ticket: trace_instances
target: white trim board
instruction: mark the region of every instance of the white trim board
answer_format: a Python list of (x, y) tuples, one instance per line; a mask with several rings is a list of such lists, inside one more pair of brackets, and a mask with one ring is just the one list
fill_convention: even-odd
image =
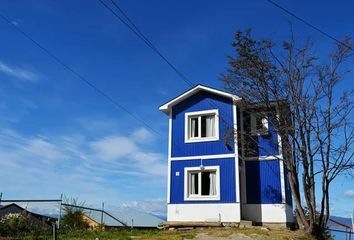
[(176, 97), (163, 105), (159, 107), (159, 110), (163, 112), (168, 115), (172, 106), (173, 106), (193, 95), (198, 92), (203, 90), (218, 95), (225, 97), (230, 98), (234, 101), (241, 100), (241, 98), (235, 95), (222, 91), (212, 88), (201, 85), (197, 85), (184, 93)]
[[(279, 162), (280, 166), (280, 171), (281, 185), (282, 199), (282, 203), (286, 203), (286, 196), (285, 179), (284, 166), (284, 162), (282, 161)], [(278, 144), (278, 149), (280, 158), (283, 159), (282, 138), (277, 130)], [(276, 109), (277, 113), (277, 117), (279, 120), (279, 110), (278, 108)]]
[(234, 143), (235, 161), (235, 185), (236, 201), (239, 201), (240, 203), (240, 187), (239, 161), (238, 142), (238, 135), (237, 116), (237, 107), (235, 102), (233, 102), (233, 115), (234, 133)]
[(272, 155), (270, 156), (261, 156), (249, 157), (245, 157), (244, 159), (245, 161), (260, 160), (283, 160), (282, 155)]
[(212, 159), (229, 158), (233, 158), (235, 157), (235, 153), (230, 153), (232, 154), (224, 154), (206, 155), (191, 156), (179, 157), (171, 157), (170, 159), (171, 161), (182, 160), (198, 160), (202, 159), (203, 160)]
[(171, 178), (171, 165), (172, 147), (172, 112), (171, 110), (169, 116), (169, 120), (168, 145), (168, 157), (167, 182), (167, 203), (170, 203), (170, 196)]

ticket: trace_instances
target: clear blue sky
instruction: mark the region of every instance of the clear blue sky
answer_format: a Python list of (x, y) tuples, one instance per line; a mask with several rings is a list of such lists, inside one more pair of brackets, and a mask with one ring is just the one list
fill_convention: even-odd
[[(165, 138), (155, 136), (124, 112), (119, 110), (54, 61), (5, 22), (0, 20), (0, 190), (5, 193), (4, 198), (57, 198), (60, 193), (85, 200), (92, 205), (98, 205), (102, 200), (113, 206), (132, 206), (144, 211), (164, 214), (164, 204), (166, 193), (167, 142)], [(158, 106), (189, 87), (152, 51), (96, 1), (57, 1), (33, 0), (17, 1), (3, 0), (0, 8), (1, 12), (82, 75), (144, 120), (163, 135), (167, 137), (167, 117), (158, 110)], [(232, 53), (231, 43), (235, 30), (252, 28), (256, 37), (272, 37), (276, 40), (287, 38), (291, 18), (265, 1), (171, 1), (153, 0), (149, 1), (119, 0), (120, 4), (135, 22), (171, 61), (194, 82), (222, 88), (218, 77), (227, 67), (226, 56)], [(325, 2), (296, 1), (292, 2), (282, 0), (278, 2), (319, 27), (339, 38), (354, 33), (353, 3), (349, 1)], [(341, 177), (333, 186), (333, 213), (348, 216), (354, 206), (354, 182), (352, 178)], [(301, 37), (312, 36), (319, 44), (315, 47), (325, 53), (333, 42), (293, 19), (294, 32)], [(354, 85), (349, 75), (344, 86)]]

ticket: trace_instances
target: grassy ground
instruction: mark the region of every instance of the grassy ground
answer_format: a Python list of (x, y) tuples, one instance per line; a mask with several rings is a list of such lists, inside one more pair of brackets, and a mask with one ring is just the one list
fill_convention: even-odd
[(113, 240), (136, 239), (143, 240), (150, 239), (173, 240), (192, 239), (201, 235), (212, 238), (217, 237), (226, 238), (232, 235), (242, 234), (259, 239), (273, 239), (278, 240), (295, 239), (310, 240), (313, 238), (306, 237), (301, 231), (293, 231), (282, 229), (276, 229), (269, 231), (263, 230), (259, 228), (252, 229), (230, 228), (217, 229), (213, 228), (214, 229), (196, 230), (183, 230), (185, 231), (177, 230), (171, 231), (149, 230), (134, 230), (126, 229), (107, 231), (83, 231), (75, 231), (64, 234), (60, 234), (58, 240), (63, 240), (97, 240), (95, 239), (104, 240), (108, 239)]

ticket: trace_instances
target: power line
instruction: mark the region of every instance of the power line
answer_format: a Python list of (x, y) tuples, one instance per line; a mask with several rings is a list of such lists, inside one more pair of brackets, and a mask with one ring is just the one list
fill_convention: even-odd
[[(123, 17), (119, 15), (109, 6), (103, 1), (105, 0), (97, 0), (110, 12), (120, 21), (125, 25), (138, 37), (150, 48), (162, 58), (180, 77), (183, 81), (184, 81), (189, 85), (193, 87), (195, 84), (190, 80), (167, 59), (159, 50), (134, 23), (125, 11), (119, 5), (116, 1), (117, 0), (110, 0), (111, 2), (114, 6), (123, 16)], [(233, 124), (231, 124), (221, 116), (222, 114), (223, 112), (212, 99), (208, 99), (208, 102), (210, 106), (218, 108), (220, 111), (221, 115), (219, 113), (219, 117), (222, 122), (229, 128), (234, 129), (234, 128)], [(245, 110), (243, 111), (251, 113), (250, 112), (249, 110)], [(256, 142), (255, 139), (251, 138), (251, 140)], [(124, 16), (125, 20), (123, 18)]]
[[(110, 12), (121, 22), (125, 25), (140, 39), (150, 48), (157, 54), (161, 57), (163, 61), (167, 63), (182, 80), (188, 85), (192, 87), (196, 85), (190, 80), (179, 70), (177, 68), (168, 58), (164, 56), (161, 52), (137, 26), (123, 9), (115, 0), (110, 0), (114, 7), (120, 12), (122, 16), (121, 16), (114, 11), (111, 7), (106, 4), (104, 0), (97, 0)], [(212, 99), (208, 99), (208, 102), (210, 106), (218, 108), (222, 114), (222, 111)], [(230, 128), (230, 123), (227, 121), (219, 114), (219, 117), (222, 122)], [(234, 127), (231, 128), (234, 129)], [(125, 19), (122, 18), (124, 17)]]
[(139, 122), (146, 127), (153, 133), (159, 136), (162, 136), (159, 132), (154, 129), (146, 122), (145, 121), (134, 114), (128, 109), (117, 101), (113, 99), (110, 95), (106, 93), (98, 87), (84, 77), (63, 61), (53, 53), (33, 38), (26, 32), (19, 27), (11, 21), (5, 16), (1, 13), (0, 12), (0, 17), (11, 26), (13, 27), (20, 33), (48, 55), (49, 56), (53, 59), (60, 65), (62, 66), (69, 71), (74, 75), (80, 80), (90, 87), (103, 97), (110, 102), (117, 108), (122, 110), (128, 114), (137, 121)]
[(289, 15), (293, 17), (302, 22), (308, 26), (319, 32), (325, 36), (344, 46), (352, 50), (352, 47), (349, 45), (338, 39), (334, 37), (328, 33), (315, 26), (309, 22), (298, 16), (296, 14), (285, 8), (280, 5), (272, 0), (265, 0), (267, 1), (274, 6), (280, 9), (285, 12)]
[(154, 48), (157, 49), (155, 45), (149, 40), (131, 19), (125, 12), (114, 0), (110, 0), (112, 3), (121, 13), (126, 19), (131, 26), (136, 30), (136, 32), (140, 34), (144, 39), (145, 40)]
[(177, 68), (168, 58), (164, 56), (161, 52), (143, 33), (132, 21), (119, 5), (114, 1), (112, 0), (111, 1), (117, 10), (127, 19), (125, 20), (120, 16), (109, 6), (102, 0), (97, 0), (110, 12), (120, 21), (125, 25), (138, 37), (150, 48), (158, 55), (175, 71), (177, 75), (179, 75), (182, 80), (188, 84), (186, 85), (192, 86), (192, 88), (195, 84), (190, 80), (179, 70)]
[[(153, 133), (159, 136), (163, 137), (162, 135), (143, 120), (132, 113), (132, 112), (95, 85), (84, 77), (63, 61), (53, 53), (33, 38), (26, 32), (16, 25), (0, 12), (0, 17), (6, 22), (34, 44), (52, 58), (60, 65), (61, 65), (86, 84), (93, 89), (107, 100), (112, 103), (115, 107), (124, 111), (137, 121), (146, 127)], [(193, 82), (190, 80), (169, 61), (157, 48), (139, 29), (132, 21), (119, 5), (114, 2), (114, 0), (111, 0), (119, 11), (124, 15), (128, 22), (127, 22), (117, 14), (106, 4), (101, 0), (99, 0), (102, 4), (105, 7), (116, 17), (130, 29), (137, 36), (148, 46), (158, 54), (189, 86), (194, 86)], [(212, 100), (208, 99), (209, 104), (213, 106), (218, 108), (217, 104)], [(230, 124), (219, 115), (221, 120), (230, 128)]]

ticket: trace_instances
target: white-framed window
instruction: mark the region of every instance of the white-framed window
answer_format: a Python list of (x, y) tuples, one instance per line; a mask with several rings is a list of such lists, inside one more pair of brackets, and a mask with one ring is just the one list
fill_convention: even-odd
[(190, 142), (194, 142), (211, 141), (219, 140), (219, 118), (218, 109), (213, 109), (215, 110), (210, 110), (194, 112), (185, 113), (185, 141), (186, 143)]
[(219, 166), (208, 166), (206, 167), (195, 167), (185, 168), (184, 179), (184, 200), (220, 200), (220, 179)]
[(254, 135), (264, 135), (268, 134), (268, 128), (269, 124), (268, 121), (268, 117), (266, 114), (258, 113), (252, 113), (251, 116), (251, 134)]

